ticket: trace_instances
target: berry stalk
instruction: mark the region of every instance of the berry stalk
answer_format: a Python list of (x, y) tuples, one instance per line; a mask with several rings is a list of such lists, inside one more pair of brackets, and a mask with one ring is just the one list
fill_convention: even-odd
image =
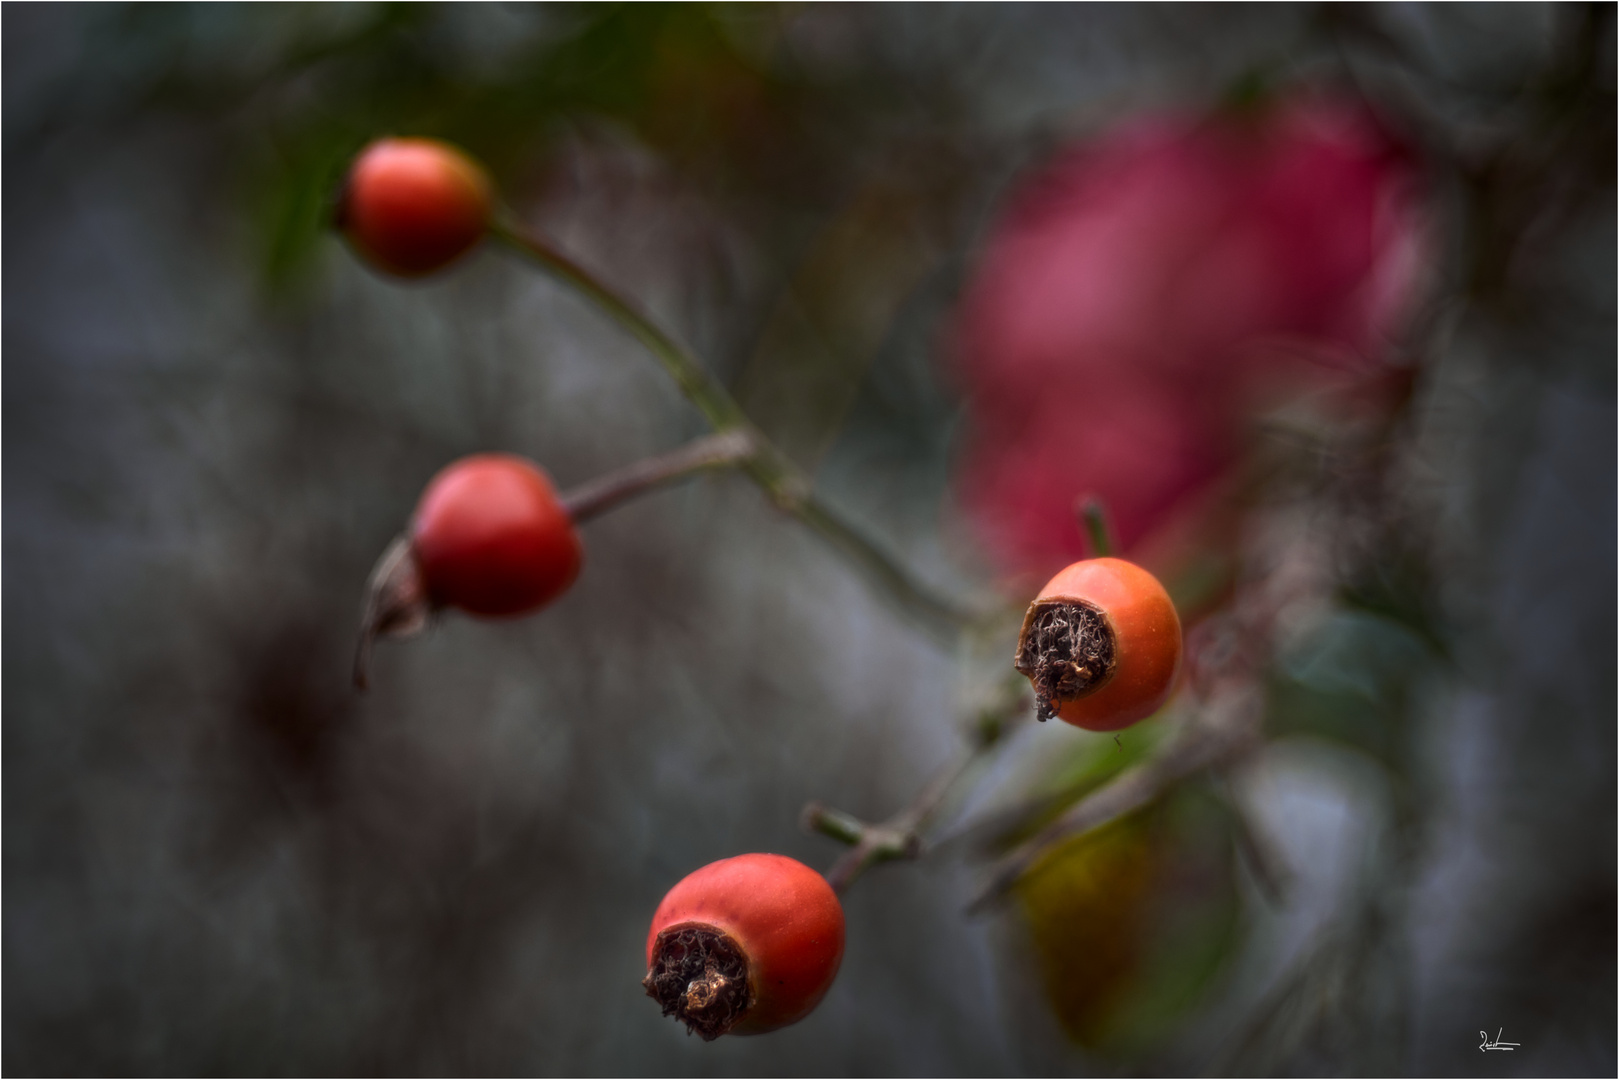
[(757, 452), (756, 443), (748, 430), (739, 428), (698, 439), (668, 453), (640, 461), (582, 484), (562, 494), (561, 503), (576, 525), (605, 513), (623, 502), (701, 471), (743, 464)]
[(1100, 498), (1093, 495), (1082, 497), (1076, 509), (1091, 549), (1091, 558), (1101, 558), (1115, 556), (1117, 546), (1105, 506)]
[(834, 892), (841, 896), (865, 871), (882, 862), (916, 859), (925, 851), (922, 834), (960, 782), (1001, 743), (1013, 724), (1028, 712), (1030, 701), (1019, 679), (1004, 698), (978, 715), (971, 731), (971, 744), (965, 753), (937, 773), (904, 808), (880, 824), (867, 824), (851, 815), (814, 801), (804, 806), (800, 821), (806, 831), (818, 832), (852, 846), (825, 875)]
[(931, 628), (958, 631), (983, 618), (983, 614), (937, 594), (874, 542), (820, 501), (813, 493), (809, 478), (757, 430), (731, 395), (709, 376), (698, 360), (620, 294), (556, 248), (520, 225), (509, 211), (501, 211), (489, 226), (490, 234), (590, 300), (652, 352), (683, 394), (696, 406), (716, 433), (745, 430), (755, 451), (739, 464), (781, 509), (811, 527), (881, 586), (901, 607)]

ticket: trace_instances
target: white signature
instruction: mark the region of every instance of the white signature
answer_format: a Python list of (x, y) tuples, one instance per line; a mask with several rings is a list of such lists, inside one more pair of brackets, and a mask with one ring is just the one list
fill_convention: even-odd
[(1479, 1033), (1484, 1042), (1480, 1044), (1480, 1052), (1496, 1050), (1508, 1051), (1520, 1045), (1519, 1043), (1501, 1041), (1501, 1032), (1505, 1029), (1499, 1029), (1496, 1037), (1492, 1040), (1486, 1031), (1480, 1031)]

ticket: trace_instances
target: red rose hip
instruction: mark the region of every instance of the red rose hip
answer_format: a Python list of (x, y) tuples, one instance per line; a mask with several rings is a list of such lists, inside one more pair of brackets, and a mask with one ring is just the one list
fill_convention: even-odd
[(539, 609), (563, 593), (577, 577), (582, 563), (582, 546), (571, 517), (546, 474), (535, 464), (513, 455), (489, 454), (466, 457), (445, 468), (430, 481), (420, 500), (407, 533), (394, 541), (372, 571), (353, 676), (362, 689), (367, 683), (370, 647), (377, 636), (408, 636), (423, 628), (433, 610), (449, 606), (484, 617), (516, 616)]
[(1174, 604), (1155, 576), (1126, 560), (1105, 557), (1075, 562), (1057, 574), (1040, 592), (1025, 616), (1013, 666), (1031, 680), (1037, 699), (1040, 720), (1054, 715), (1073, 725), (1093, 731), (1117, 731), (1157, 712), (1174, 690), (1182, 655), (1182, 630)]
[(336, 221), (355, 249), (369, 262), (385, 272), (407, 277), (423, 276), (441, 269), (475, 246), (486, 230), (492, 205), (490, 182), (481, 167), (457, 149), (445, 143), (427, 138), (382, 138), (368, 145), (351, 166), (340, 199)]
[(571, 520), (548, 477), (536, 465), (516, 456), (491, 454), (468, 457), (452, 464), (432, 479), (419, 502), (410, 529), (411, 545), (431, 601), (440, 606), (452, 606), (480, 616), (514, 616), (542, 607), (566, 590), (577, 577), (582, 561), (582, 546)]
[(688, 875), (664, 897), (653, 918), (646, 945), (648, 972), (642, 984), (668, 1015), (675, 1015), (707, 1041), (725, 1034), (759, 1034), (791, 1024), (808, 1015), (826, 994), (838, 970), (844, 949), (844, 918), (839, 900), (823, 876), (792, 858), (770, 854), (747, 854), (715, 862)]

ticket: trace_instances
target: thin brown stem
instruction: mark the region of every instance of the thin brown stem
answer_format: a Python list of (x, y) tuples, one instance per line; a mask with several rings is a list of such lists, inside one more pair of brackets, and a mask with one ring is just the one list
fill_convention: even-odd
[(939, 772), (921, 789), (912, 801), (884, 822), (868, 825), (849, 815), (814, 802), (805, 806), (802, 819), (805, 828), (852, 845), (825, 874), (829, 883), (840, 896), (867, 869), (882, 862), (917, 858), (924, 850), (922, 833), (963, 778), (1000, 745), (1013, 723), (1029, 709), (1030, 701), (1020, 679), (1011, 693), (976, 718), (970, 747)]
[(754, 437), (745, 429), (734, 429), (701, 438), (670, 452), (640, 461), (577, 486), (561, 495), (562, 504), (575, 523), (586, 521), (608, 511), (623, 502), (702, 471), (745, 463), (757, 451)]

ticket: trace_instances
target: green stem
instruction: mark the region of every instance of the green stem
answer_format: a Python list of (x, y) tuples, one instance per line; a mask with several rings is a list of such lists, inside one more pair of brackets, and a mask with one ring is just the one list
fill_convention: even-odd
[(1092, 558), (1113, 557), (1117, 548), (1104, 504), (1096, 496), (1087, 496), (1081, 502), (1079, 509), (1080, 516), (1092, 549)]
[(805, 805), (801, 815), (801, 823), (806, 831), (817, 832), (851, 846), (858, 844), (864, 839), (868, 826), (851, 815), (816, 802)]
[(581, 266), (543, 240), (525, 230), (509, 212), (503, 212), (490, 224), (491, 235), (520, 252), (549, 273), (588, 298), (650, 350), (679, 387), (682, 393), (698, 407), (715, 431), (748, 425), (747, 419), (738, 405), (722, 387), (711, 379), (696, 359), (627, 301)]
[(521, 226), (509, 211), (502, 211), (490, 226), (490, 234), (593, 302), (648, 349), (716, 432), (744, 430), (757, 450), (740, 467), (784, 510), (815, 530), (882, 587), (909, 612), (922, 617), (927, 624), (957, 630), (974, 622), (978, 616), (917, 581), (907, 569), (814, 496), (809, 478), (758, 431), (731, 395), (707, 373), (695, 358), (627, 300), (565, 254)]

